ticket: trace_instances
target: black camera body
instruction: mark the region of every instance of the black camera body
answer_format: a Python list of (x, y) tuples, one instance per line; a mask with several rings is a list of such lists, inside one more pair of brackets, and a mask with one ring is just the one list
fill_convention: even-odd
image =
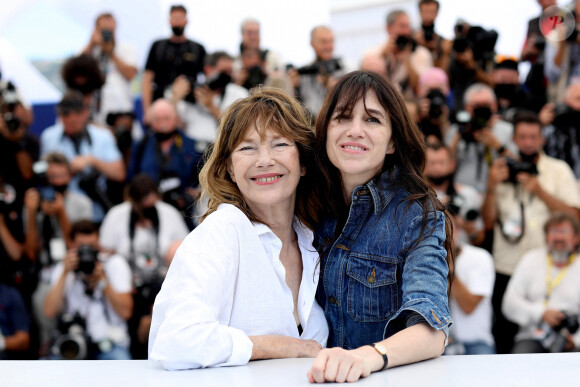
[(561, 322), (559, 326), (554, 328), (554, 330), (557, 334), (556, 338), (550, 347), (550, 352), (554, 353), (563, 352), (566, 345), (568, 335), (576, 333), (580, 327), (578, 315), (569, 314), (564, 311), (564, 318)]
[(16, 107), (20, 102), (17, 94), (15, 86), (9, 81), (4, 88), (0, 90), (0, 113), (4, 121), (9, 132), (15, 132), (20, 128), (21, 122), (19, 118), (15, 116), (14, 112)]
[(554, 112), (554, 119), (552, 123), (555, 127), (559, 128), (563, 128), (580, 127), (580, 111), (577, 111), (568, 106), (560, 103), (555, 105)]
[(66, 314), (61, 317), (58, 324), (58, 330), (59, 334), (53, 342), (51, 349), (52, 356), (53, 355), (64, 360), (83, 360), (88, 358), (89, 342), (86, 332), (86, 322), (78, 312), (73, 315)]
[(98, 259), (98, 251), (91, 246), (87, 245), (81, 245), (77, 250), (77, 254), (79, 262), (76, 271), (78, 273), (83, 273), (87, 275), (92, 274), (95, 268), (96, 263)]
[(522, 172), (537, 176), (538, 172), (536, 164), (527, 162), (518, 161), (508, 157), (506, 157), (506, 163), (509, 169), (509, 176), (508, 181), (513, 183), (517, 183), (516, 177), (518, 173)]
[(471, 26), (465, 35), (463, 26), (459, 29), (459, 25), (456, 25), (456, 31), (459, 31), (460, 36), (455, 39), (453, 43), (453, 51), (457, 53), (463, 53), (469, 46), (472, 50), (475, 61), (488, 61), (493, 59), (494, 55), (494, 48), (499, 35), (495, 30), (487, 30), (480, 26)]
[(327, 75), (332, 74), (337, 71), (342, 69), (343, 67), (340, 59), (334, 58), (329, 60), (323, 61), (317, 61), (310, 65), (301, 67), (296, 70), (301, 75), (316, 75), (314, 74)]
[(428, 117), (432, 119), (437, 119), (441, 116), (443, 112), (443, 108), (446, 104), (446, 100), (445, 96), (441, 90), (437, 89), (431, 89), (428, 93), (426, 97), (430, 101)]
[(398, 36), (395, 42), (396, 46), (399, 51), (403, 51), (409, 46), (411, 46), (411, 51), (415, 51), (416, 47), (417, 47), (417, 43), (412, 37), (404, 35), (400, 35), (402, 36)]

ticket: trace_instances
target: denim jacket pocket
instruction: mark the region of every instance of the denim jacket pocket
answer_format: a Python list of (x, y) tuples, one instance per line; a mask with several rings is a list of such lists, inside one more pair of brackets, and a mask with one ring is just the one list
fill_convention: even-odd
[(352, 318), (356, 321), (367, 322), (387, 321), (398, 309), (396, 278), (397, 266), (396, 259), (351, 252), (347, 266), (348, 283), (347, 298), (347, 311)]

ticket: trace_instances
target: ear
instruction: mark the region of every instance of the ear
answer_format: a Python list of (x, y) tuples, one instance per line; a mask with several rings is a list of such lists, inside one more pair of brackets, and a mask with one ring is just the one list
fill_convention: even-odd
[(227, 163), (227, 170), (230, 176), (230, 177), (235, 184), (236, 182), (236, 180), (232, 165), (231, 164), (231, 160), (228, 160)]
[(386, 154), (394, 154), (395, 150), (394, 143), (392, 139), (389, 142), (387, 149)]
[(306, 174), (306, 167), (302, 166), (301, 165), (300, 174), (301, 176), (305, 176)]

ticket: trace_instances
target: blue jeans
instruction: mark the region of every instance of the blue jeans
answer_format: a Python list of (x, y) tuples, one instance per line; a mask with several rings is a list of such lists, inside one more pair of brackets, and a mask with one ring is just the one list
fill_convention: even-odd
[(492, 354), (496, 354), (495, 346), (487, 344), (487, 343), (479, 341), (480, 342), (463, 343), (465, 350), (465, 355), (475, 355)]
[(101, 352), (96, 355), (97, 360), (131, 360), (132, 358), (127, 348), (125, 348), (115, 344), (112, 349), (108, 352)]

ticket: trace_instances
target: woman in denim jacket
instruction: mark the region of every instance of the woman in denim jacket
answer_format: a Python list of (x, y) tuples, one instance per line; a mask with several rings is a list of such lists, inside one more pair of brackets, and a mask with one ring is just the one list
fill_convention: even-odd
[(320, 169), (323, 176), (320, 195), (328, 200), (326, 219), (318, 229), (314, 243), (321, 255), (321, 273), (317, 296), (329, 324), (328, 347), (337, 347), (321, 351), (307, 375), (311, 382), (337, 381), (355, 381), (375, 371), (436, 357), (443, 353), (448, 328), (451, 323), (447, 293), (448, 266), (446, 258), (451, 259), (451, 233), (444, 209), (422, 174), (425, 161), (425, 147), (422, 134), (406, 112), (404, 100), (391, 84), (373, 73), (359, 71), (345, 75), (328, 94), (316, 123), (317, 154), (320, 158)]

